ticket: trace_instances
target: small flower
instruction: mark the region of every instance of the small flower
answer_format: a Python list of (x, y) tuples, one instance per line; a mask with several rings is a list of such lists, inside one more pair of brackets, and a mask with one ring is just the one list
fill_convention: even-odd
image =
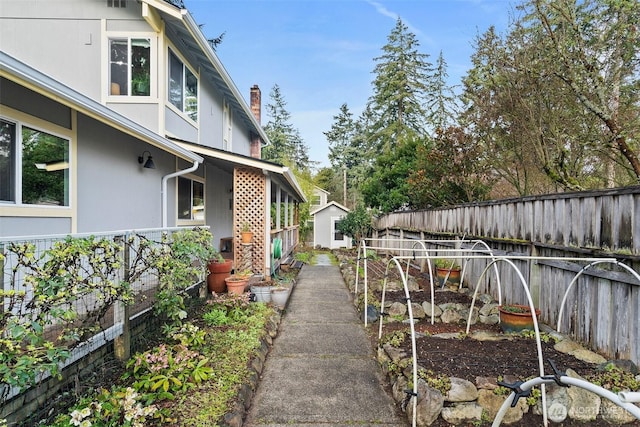
[(76, 410), (74, 410), (71, 414), (71, 419), (70, 421), (72, 425), (76, 426), (80, 426), (82, 421), (84, 417), (82, 415), (80, 411)]

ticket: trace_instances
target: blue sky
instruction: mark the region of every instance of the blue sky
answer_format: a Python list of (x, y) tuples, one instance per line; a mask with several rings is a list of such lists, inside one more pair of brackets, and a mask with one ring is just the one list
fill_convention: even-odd
[(435, 62), (441, 50), (447, 63), (451, 85), (458, 84), (469, 68), (474, 39), (493, 24), (500, 33), (506, 29), (514, 12), (514, 2), (510, 0), (215, 0), (185, 0), (185, 4), (208, 38), (213, 38), (225, 32), (223, 41), (217, 48), (218, 56), (238, 88), (248, 102), (250, 86), (258, 84), (262, 92), (262, 125), (268, 121), (265, 108), (270, 101), (269, 94), (276, 83), (280, 87), (292, 123), (308, 146), (311, 160), (319, 162), (320, 166), (328, 166), (328, 144), (323, 133), (329, 130), (342, 104), (346, 102), (354, 118), (358, 117), (372, 92), (374, 58), (379, 56), (399, 16), (420, 42), (419, 50), (429, 55), (431, 62)]

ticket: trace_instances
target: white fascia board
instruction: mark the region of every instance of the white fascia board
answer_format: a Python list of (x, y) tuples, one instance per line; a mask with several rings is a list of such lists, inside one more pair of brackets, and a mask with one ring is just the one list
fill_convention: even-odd
[(183, 148), (196, 153), (213, 158), (218, 159), (243, 166), (250, 167), (263, 170), (266, 173), (271, 173), (281, 175), (297, 193), (303, 203), (307, 201), (306, 197), (295, 177), (288, 167), (283, 166), (262, 160), (244, 156), (234, 153), (222, 150), (210, 148), (185, 142), (176, 141), (175, 143)]
[(238, 89), (228, 73), (209, 44), (206, 38), (188, 10), (183, 10), (184, 21), (188, 29), (202, 50), (209, 59), (214, 67), (220, 74), (223, 80), (231, 91), (241, 106), (245, 114), (252, 123), (256, 131), (265, 145), (269, 141), (268, 137), (255, 117)]
[(140, 0), (144, 3), (152, 7), (177, 19), (182, 19), (183, 10), (177, 7), (170, 4), (163, 0)]
[(188, 161), (201, 163), (205, 160), (200, 156), (155, 133), (109, 108), (45, 75), (5, 53), (0, 51), (0, 75), (23, 86), (105, 124)]
[(332, 201), (328, 203), (309, 212), (310, 215), (314, 215), (323, 210), (331, 206), (335, 206), (349, 214), (350, 210), (350, 209), (347, 208), (335, 201)]

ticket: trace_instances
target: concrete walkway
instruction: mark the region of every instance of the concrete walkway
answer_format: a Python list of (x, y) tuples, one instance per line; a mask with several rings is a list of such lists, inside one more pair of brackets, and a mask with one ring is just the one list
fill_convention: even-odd
[(393, 400), (384, 389), (384, 379), (362, 324), (359, 320), (338, 267), (321, 258), (316, 265), (304, 265), (300, 272), (288, 306), (280, 324), (279, 333), (267, 358), (258, 387), (248, 412), (244, 426), (315, 426), (385, 426), (404, 427), (409, 424), (396, 413)]

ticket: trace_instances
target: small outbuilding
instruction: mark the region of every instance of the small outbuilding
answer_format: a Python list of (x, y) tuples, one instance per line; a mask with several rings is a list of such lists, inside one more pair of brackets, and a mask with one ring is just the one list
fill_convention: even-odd
[(349, 213), (349, 209), (334, 201), (328, 203), (318, 207), (310, 212), (313, 223), (313, 246), (327, 247), (331, 249), (342, 248), (351, 248), (352, 244), (351, 238), (338, 231), (337, 226), (342, 219)]

